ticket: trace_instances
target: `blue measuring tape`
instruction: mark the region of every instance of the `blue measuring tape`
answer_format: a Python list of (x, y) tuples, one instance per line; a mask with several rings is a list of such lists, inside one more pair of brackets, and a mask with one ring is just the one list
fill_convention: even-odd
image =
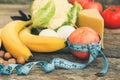
[(16, 73), (19, 75), (28, 75), (31, 69), (36, 65), (37, 65), (41, 68), (42, 68), (43, 71), (47, 73), (50, 72), (54, 71), (56, 67), (75, 70), (75, 69), (77, 70), (82, 69), (84, 68), (96, 59), (98, 55), (102, 56), (102, 57), (104, 64), (103, 68), (102, 68), (101, 72), (100, 72), (95, 75), (99, 76), (103, 76), (107, 73), (108, 67), (108, 62), (105, 55), (104, 54), (101, 50), (100, 45), (100, 43), (83, 44), (74, 44), (68, 41), (67, 42), (68, 47), (72, 50), (84, 52), (88, 52), (88, 51), (90, 52), (90, 56), (88, 62), (84, 64), (80, 63), (76, 63), (60, 58), (55, 58), (50, 62), (49, 63), (45, 61), (39, 61), (26, 63), (25, 65), (17, 64), (9, 64), (5, 66), (1, 64), (0, 65), (0, 74), (7, 75), (13, 74), (12, 73), (14, 69), (16, 69)]

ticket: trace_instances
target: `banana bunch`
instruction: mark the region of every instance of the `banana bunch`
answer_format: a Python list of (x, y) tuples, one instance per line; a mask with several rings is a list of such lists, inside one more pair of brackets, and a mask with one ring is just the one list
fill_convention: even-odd
[(15, 20), (17, 21), (12, 21), (10, 22), (6, 25), (0, 30), (0, 40), (2, 39), (3, 46), (4, 46), (7, 51), (11, 53), (12, 56), (16, 58), (20, 56), (22, 56), (26, 61), (30, 60), (28, 59), (33, 56), (31, 52), (31, 51), (38, 52), (51, 52), (59, 50), (65, 47), (66, 46), (65, 44), (65, 40), (60, 38), (55, 37), (41, 36), (36, 35), (32, 34), (31, 33), (31, 29), (28, 27), (25, 26), (29, 25), (33, 23), (31, 21), (27, 21)]
[(32, 23), (30, 22), (32, 21), (23, 21), (18, 20), (10, 22), (8, 24), (3, 27), (1, 34), (2, 42), (6, 50), (11, 53), (12, 56), (16, 58), (20, 56), (21, 56), (27, 61), (32, 55), (29, 49), (29, 48), (26, 47), (19, 38), (19, 32), (26, 26)]

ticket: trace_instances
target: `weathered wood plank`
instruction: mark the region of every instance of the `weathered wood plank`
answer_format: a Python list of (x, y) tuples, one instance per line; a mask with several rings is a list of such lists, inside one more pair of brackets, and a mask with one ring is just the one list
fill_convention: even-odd
[(105, 47), (104, 51), (107, 56), (112, 57), (116, 57), (120, 58), (120, 29), (106, 29), (105, 27), (105, 35), (104, 39)]
[(11, 16), (16, 16), (20, 15), (18, 12), (18, 10), (22, 10), (23, 11), (27, 14), (30, 13), (29, 6), (30, 5), (18, 5), (4, 4), (0, 4), (0, 27), (2, 27), (6, 24), (11, 21), (10, 15)]
[(105, 75), (107, 76), (101, 77), (96, 77), (94, 74), (99, 71), (100, 71), (101, 67), (102, 69), (101, 58), (98, 58), (97, 61), (94, 62), (85, 69), (83, 70), (69, 70), (61, 69), (57, 69), (54, 71), (50, 73), (47, 73), (47, 74), (42, 71), (41, 68), (40, 69), (37, 65), (31, 70), (29, 75), (25, 76), (18, 76), (15, 74), (15, 70), (12, 75), (8, 76), (2, 75), (0, 75), (0, 80), (120, 80), (120, 75), (119, 77), (120, 73), (119, 71), (120, 67), (120, 64), (119, 66), (120, 60), (118, 59), (112, 58), (108, 58), (109, 64), (110, 64), (109, 68), (110, 68), (107, 74)]

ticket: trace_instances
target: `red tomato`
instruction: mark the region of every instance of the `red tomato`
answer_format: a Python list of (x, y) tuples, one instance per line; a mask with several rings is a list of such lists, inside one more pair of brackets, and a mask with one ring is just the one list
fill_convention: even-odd
[(102, 16), (104, 20), (106, 27), (111, 28), (115, 28), (113, 29), (118, 28), (120, 28), (120, 6), (109, 6), (108, 8), (103, 11)]
[(83, 6), (90, 1), (92, 0), (70, 0), (68, 1), (72, 4), (74, 4), (75, 1), (79, 3), (80, 4), (82, 5), (80, 6)]
[(98, 10), (100, 14), (101, 12), (102, 14), (103, 9), (102, 4), (99, 2), (88, 2), (87, 4), (83, 6), (83, 9), (89, 9), (93, 8)]
[[(97, 32), (92, 29), (88, 27), (81, 27), (72, 32), (70, 36), (68, 38), (69, 41), (73, 43), (80, 44), (88, 44), (94, 42), (99, 42), (100, 40)], [(82, 52), (72, 51), (70, 52), (79, 58), (82, 59), (88, 59), (90, 54), (88, 53), (90, 52)]]
[(75, 1), (79, 3), (83, 8), (84, 9), (88, 9), (93, 8), (97, 9), (101, 14), (103, 10), (102, 4), (99, 2), (95, 2), (92, 0), (70, 0), (68, 1), (72, 4), (74, 4)]

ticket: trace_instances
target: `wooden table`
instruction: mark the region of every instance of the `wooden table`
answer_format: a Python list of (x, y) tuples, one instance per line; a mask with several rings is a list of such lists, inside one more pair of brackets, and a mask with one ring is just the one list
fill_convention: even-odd
[[(8, 76), (2, 75), (0, 75), (0, 80), (120, 80), (120, 29), (113, 29), (115, 30), (105, 28), (105, 38), (104, 36), (105, 49), (103, 51), (107, 57), (108, 58), (109, 66), (109, 70), (105, 77), (96, 77), (94, 74), (99, 71), (101, 70), (103, 64), (102, 61), (101, 57), (99, 57), (85, 69), (83, 70), (72, 70), (60, 69), (56, 69), (56, 70), (52, 72), (47, 74), (42, 71), (38, 66), (35, 66), (31, 71), (29, 75), (25, 76), (17, 76), (14, 71), (12, 75)], [(0, 27), (4, 27), (4, 25), (11, 21), (10, 15), (11, 16), (19, 15), (18, 10), (23, 10), (24, 12), (28, 14), (30, 13), (29, 9), (29, 5), (14, 5), (4, 4), (0, 4)], [(80, 60), (72, 55), (73, 54), (68, 53), (68, 51), (61, 51), (61, 52), (49, 54), (44, 54), (40, 53), (34, 54), (33, 61), (44, 60), (49, 61), (56, 57), (60, 57), (66, 59), (67, 59), (74, 62), (80, 62)]]

